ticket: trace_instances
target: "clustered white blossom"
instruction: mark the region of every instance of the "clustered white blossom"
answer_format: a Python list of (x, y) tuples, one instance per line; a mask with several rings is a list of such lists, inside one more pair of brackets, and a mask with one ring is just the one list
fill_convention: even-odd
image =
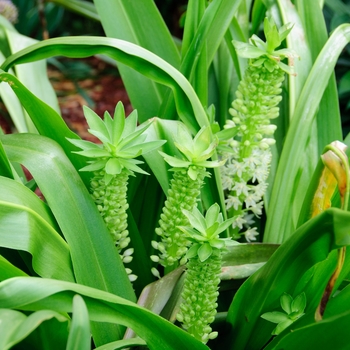
[(225, 204), (228, 216), (237, 218), (232, 225), (231, 233), (235, 239), (243, 235), (248, 242), (257, 240), (258, 233), (257, 228), (253, 226), (255, 222), (252, 218), (261, 216), (263, 207), (263, 197), (268, 185), (267, 180), (272, 157), (270, 146), (275, 143), (273, 136), (276, 126), (271, 124), (270, 120), (277, 117), (279, 113), (278, 103), (281, 99), (281, 85), (284, 79), (284, 73), (277, 67), (271, 71), (263, 67), (258, 67), (251, 65), (247, 69), (245, 77), (239, 84), (235, 99), (229, 111), (232, 117), (223, 128), (235, 130), (234, 137), (227, 141), (221, 149), (220, 156), (227, 161), (220, 169), (223, 188), (226, 194)]

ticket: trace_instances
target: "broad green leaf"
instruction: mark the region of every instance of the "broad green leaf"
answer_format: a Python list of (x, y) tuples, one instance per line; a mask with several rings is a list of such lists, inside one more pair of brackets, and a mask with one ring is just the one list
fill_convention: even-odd
[(262, 318), (273, 323), (279, 323), (288, 320), (288, 315), (284, 313), (277, 311), (271, 311), (273, 312), (268, 312), (261, 315)]
[[(108, 37), (121, 39), (140, 46), (152, 52), (166, 61), (176, 68), (180, 66), (180, 56), (171, 35), (152, 0), (144, 0), (140, 2), (131, 2), (127, 0), (110, 0), (107, 5), (104, 0), (94, 0), (97, 11), (101, 18), (101, 22)], [(147, 79), (128, 67), (128, 64), (119, 61), (118, 68), (133, 106), (138, 111), (140, 121), (142, 122), (154, 116), (159, 116), (159, 108), (167, 91), (164, 87), (157, 84), (153, 81)]]
[(163, 349), (176, 350), (180, 348), (186, 350), (208, 349), (208, 347), (195, 339), (187, 333), (169, 322), (149, 311), (131, 302), (112, 294), (96, 289), (78, 284), (32, 277), (30, 278), (25, 277), (23, 278), (12, 278), (0, 283), (0, 297), (3, 307), (8, 308), (14, 308), (24, 310), (31, 310), (50, 309), (57, 312), (72, 312), (72, 299), (75, 294), (80, 294), (87, 305), (90, 321), (116, 323), (132, 328), (138, 336), (146, 341), (149, 348), (154, 350)]
[[(11, 167), (11, 165), (7, 157), (2, 144), (0, 141), (0, 176), (4, 176), (9, 178), (13, 178), (14, 176)], [(1, 128), (0, 129), (0, 134), (3, 135)]]
[(67, 321), (67, 318), (60, 313), (56, 312), (52, 310), (41, 310), (33, 313), (28, 316), (18, 311), (2, 308), (4, 309), (0, 309), (1, 336), (0, 341), (0, 348), (4, 350), (10, 349), (24, 339), (34, 330), (39, 327), (41, 323), (54, 317), (62, 322)]
[(269, 350), (285, 349), (283, 350), (306, 349), (342, 349), (344, 350), (348, 348), (348, 343), (347, 339), (348, 335), (348, 330), (346, 326), (350, 321), (350, 311), (344, 311), (344, 312), (323, 320), (298, 329), (293, 329), (293, 331), (288, 333), (277, 342), (272, 342), (264, 349)]
[(211, 256), (213, 249), (209, 243), (204, 243), (204, 244), (200, 246), (197, 252), (198, 253), (198, 257), (201, 262), (204, 262)]
[(88, 311), (85, 303), (83, 298), (78, 294), (73, 297), (72, 318), (66, 350), (91, 350), (91, 345), (90, 324)]
[(28, 275), (12, 264), (6, 259), (0, 255), (0, 281), (13, 277), (23, 276), (27, 276)]
[[(235, 296), (228, 313), (228, 321), (235, 330), (229, 337), (228, 342), (230, 348), (238, 349), (251, 348), (259, 348), (265, 344), (270, 337), (271, 327), (259, 317), (264, 313), (279, 307), (279, 299), (284, 292), (293, 295), (296, 281), (310, 268), (317, 263), (327, 258), (329, 252), (342, 246), (350, 244), (349, 228), (347, 224), (350, 217), (349, 213), (334, 208), (327, 210), (303, 225), (283, 244), (279, 248), (263, 267), (259, 270), (244, 283)], [(314, 313), (317, 305), (312, 305), (305, 311)], [(309, 295), (305, 296), (309, 301)]]
[(18, 182), (7, 178), (0, 177), (0, 246), (29, 252), (33, 258), (33, 268), (40, 276), (50, 278), (60, 279), (73, 282), (75, 280), (71, 262), (69, 247), (57, 231), (58, 227), (48, 207), (31, 191), (26, 187)]
[[(40, 188), (52, 211), (69, 246), (74, 272), (77, 282), (112, 292), (128, 299), (134, 300), (135, 296), (118, 253), (113, 244), (112, 239), (91, 197), (76, 171), (60, 147), (53, 141), (40, 135), (28, 134), (19, 134), (17, 135), (6, 135), (2, 137), (4, 147), (11, 161), (21, 163), (30, 171)], [(93, 329), (94, 338), (97, 343), (112, 341), (122, 336), (123, 329), (110, 326), (110, 331), (105, 333), (102, 339), (98, 338), (100, 332)]]
[(101, 37), (69, 37), (48, 39), (43, 42), (33, 45), (13, 55), (6, 60), (1, 67), (4, 71), (17, 64), (30, 62), (58, 55), (78, 58), (87, 57), (99, 53), (103, 53), (132, 68), (154, 81), (168, 86), (173, 90), (177, 109), (180, 118), (191, 130), (194, 134), (199, 128), (199, 125), (203, 126), (208, 124), (206, 113), (188, 80), (175, 68), (165, 61), (151, 52), (136, 45), (121, 40)]
[[(25, 111), (24, 111), (22, 106), (15, 94), (11, 88), (8, 84), (0, 84), (0, 92), (1, 98), (7, 110), (10, 115), (14, 125), (18, 132), (26, 132), (28, 129), (26, 121)], [(4, 55), (0, 51), (0, 62), (2, 63), (5, 59)], [(11, 68), (10, 73), (14, 74)]]
[[(8, 83), (13, 90), (31, 118), (35, 126), (39, 133), (52, 139), (59, 143), (61, 147), (65, 150), (66, 154), (77, 170), (83, 167), (84, 163), (84, 159), (81, 157), (73, 153), (71, 153), (77, 149), (66, 139), (71, 138), (76, 139), (80, 137), (69, 129), (59, 114), (53, 109), (34, 95), (13, 75), (0, 70), (0, 81)], [(84, 181), (88, 184), (89, 179), (86, 175)]]
[[(334, 31), (319, 55), (313, 67), (305, 84), (295, 109), (294, 116), (291, 122), (289, 130), (286, 137), (271, 196), (264, 238), (264, 242), (273, 242), (278, 243), (283, 241), (293, 233), (296, 227), (299, 213), (294, 217), (296, 215), (290, 215), (290, 207), (291, 203), (298, 203), (299, 209), (302, 204), (303, 198), (294, 196), (301, 184), (299, 181), (302, 170), (302, 155), (305, 150), (308, 141), (309, 131), (313, 121), (318, 106), (338, 58), (343, 48), (350, 41), (350, 25), (346, 24), (339, 27)], [(318, 73), (322, 71), (322, 76)]]
[(203, 16), (189, 48), (181, 64), (181, 71), (186, 77), (190, 77), (191, 71), (195, 65), (205, 44), (207, 44), (207, 66), (209, 67), (220, 44), (241, 2), (241, 0), (219, 0), (210, 3)]

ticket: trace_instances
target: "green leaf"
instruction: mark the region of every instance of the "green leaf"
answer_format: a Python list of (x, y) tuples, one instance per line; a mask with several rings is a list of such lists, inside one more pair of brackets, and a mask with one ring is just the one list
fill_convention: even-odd
[(209, 243), (203, 243), (199, 248), (197, 252), (199, 260), (202, 262), (203, 262), (208, 259), (211, 255), (213, 251), (213, 249)]
[(66, 349), (69, 350), (91, 350), (91, 345), (90, 324), (88, 311), (84, 299), (78, 294), (73, 297), (73, 306), (72, 311), (73, 315)]
[[(0, 70), (0, 81), (7, 82), (12, 89), (31, 118), (35, 126), (39, 133), (52, 139), (59, 143), (74, 166), (77, 170), (83, 167), (84, 163), (84, 159), (81, 157), (73, 153), (76, 149), (67, 139), (71, 138), (76, 139), (80, 137), (69, 129), (59, 114), (53, 109), (34, 95), (13, 75)], [(85, 183), (89, 183), (89, 178), (82, 176)]]
[(290, 319), (289, 318), (287, 314), (278, 311), (274, 311), (272, 312), (268, 312), (261, 315), (261, 318), (273, 323), (280, 323)]
[[(120, 258), (114, 246), (110, 235), (91, 197), (76, 171), (60, 147), (53, 141), (40, 135), (26, 134), (1, 136), (3, 144), (10, 160), (24, 165), (32, 174), (48, 203), (69, 246), (74, 272), (77, 282), (112, 292), (132, 300), (135, 298), (133, 290)], [(122, 336), (123, 330), (117, 327), (112, 327), (101, 340), (107, 342)], [(94, 340), (100, 334), (93, 328)]]
[(189, 259), (196, 257), (198, 254), (198, 249), (199, 249), (201, 245), (199, 243), (195, 243), (193, 244), (192, 244), (186, 253), (186, 258)]
[[(177, 69), (180, 65), (180, 56), (173, 39), (162, 18), (153, 0), (146, 0), (136, 3), (127, 0), (115, 1), (116, 0), (109, 1), (107, 6), (105, 0), (94, 0), (98, 13), (101, 17), (101, 21), (107, 36), (124, 40), (142, 47), (154, 53)], [(149, 80), (123, 64), (118, 64), (118, 68), (133, 106), (138, 111), (140, 120), (142, 122), (159, 114), (159, 108), (168, 90), (154, 82)], [(145, 22), (150, 23), (147, 26), (147, 31), (144, 30)]]
[(107, 174), (115, 175), (120, 174), (123, 168), (123, 167), (121, 164), (119, 159), (117, 158), (110, 158), (107, 162), (105, 166), (105, 170)]
[(57, 318), (61, 322), (67, 321), (67, 318), (61, 314), (55, 311), (51, 310), (41, 310), (33, 313), (28, 316), (18, 311), (2, 308), (0, 311), (1, 335), (0, 342), (0, 348), (5, 350), (10, 349), (24, 339), (38, 327), (42, 324), (41, 323), (52, 318)]
[(49, 0), (49, 2), (51, 2), (61, 6), (64, 7), (70, 11), (74, 12), (85, 17), (89, 18), (93, 20), (100, 21), (100, 18), (96, 11), (96, 10), (95, 6), (91, 3), (85, 0)]
[(302, 293), (299, 295), (292, 301), (291, 306), (291, 311), (294, 313), (299, 313), (297, 314), (303, 313), (306, 306), (306, 297), (305, 293)]
[(342, 349), (347, 349), (348, 345), (347, 337), (348, 331), (346, 326), (350, 321), (350, 311), (344, 311), (336, 315), (312, 324), (299, 328), (287, 333), (284, 337), (276, 338), (276, 341), (272, 341), (266, 348), (266, 350), (279, 349), (291, 350), (298, 349)]
[[(350, 244), (349, 225), (350, 214), (341, 210), (333, 208), (325, 211), (316, 217), (310, 220), (299, 228), (288, 241), (281, 245), (267, 263), (246, 281), (237, 292), (229, 310), (227, 320), (236, 330), (233, 338), (233, 334), (229, 336), (228, 342), (231, 348), (243, 349), (248, 348), (260, 348), (269, 340), (271, 330), (259, 320), (260, 315), (267, 311), (278, 308), (279, 297), (284, 293), (294, 294), (295, 283), (306, 271), (317, 263), (327, 258), (331, 250)], [(309, 306), (305, 311), (314, 314), (318, 303)], [(307, 300), (312, 299), (312, 295), (306, 295)], [(248, 315), (248, 322), (244, 321)], [(314, 293), (314, 289), (309, 292)]]
[(180, 118), (191, 130), (194, 134), (199, 128), (199, 125), (209, 125), (206, 113), (192, 87), (186, 78), (177, 70), (159, 57), (144, 49), (133, 44), (120, 40), (101, 37), (81, 37), (69, 37), (48, 39), (43, 42), (36, 44), (13, 55), (4, 62), (1, 68), (5, 70), (16, 64), (24, 63), (50, 57), (58, 54), (69, 57), (87, 57), (99, 53), (104, 53), (124, 64), (128, 65), (144, 75), (159, 83), (169, 86), (174, 92), (176, 106)]
[[(337, 59), (345, 46), (350, 41), (350, 25), (344, 24), (336, 29), (332, 34), (323, 48), (314, 64), (298, 101), (284, 144), (271, 196), (270, 205), (268, 211), (274, 215), (268, 215), (264, 237), (265, 242), (273, 242), (277, 243), (281, 242), (292, 234), (295, 230), (300, 210), (307, 189), (300, 191), (300, 186), (306, 186), (309, 182), (304, 178), (304, 182), (299, 181), (304, 168), (304, 158), (300, 156), (305, 153), (310, 134), (309, 132), (325, 89), (328, 84), (329, 79), (333, 72)], [(290, 215), (291, 202), (293, 205), (294, 215)], [(322, 75), (318, 74), (322, 70)], [(297, 193), (301, 195), (296, 196)]]
[(291, 325), (294, 321), (290, 319), (288, 319), (278, 324), (274, 330), (272, 331), (272, 335), (277, 335), (279, 334)]
[[(215, 204), (210, 207), (207, 211), (206, 215), (205, 216), (206, 226), (209, 227), (219, 220), (220, 209), (219, 205), (215, 203)], [(222, 215), (221, 218), (222, 220)]]
[(12, 264), (10, 262), (0, 255), (0, 279), (1, 281), (12, 277), (27, 276), (29, 276), (28, 275), (18, 268)]
[(115, 109), (114, 114), (114, 118), (113, 127), (110, 131), (111, 135), (112, 144), (117, 144), (120, 140), (124, 130), (125, 126), (125, 114), (124, 107), (122, 103), (118, 102)]
[(95, 112), (86, 106), (83, 106), (84, 115), (91, 130), (88, 131), (97, 131), (106, 138), (108, 139), (109, 137), (109, 133), (104, 122), (103, 121)]
[(192, 212), (191, 212), (187, 210), (183, 209), (183, 212), (188, 219), (191, 226), (201, 233), (205, 233), (207, 227), (206, 224), (205, 220), (201, 213), (198, 209), (199, 208), (195, 207)]
[(132, 302), (128, 301), (113, 294), (89, 287), (83, 285), (48, 279), (23, 277), (21, 278), (13, 278), (0, 283), (0, 297), (3, 307), (27, 310), (36, 310), (50, 307), (53, 311), (66, 313), (72, 311), (72, 299), (75, 294), (79, 294), (83, 297), (87, 307), (89, 315), (90, 321), (100, 322), (106, 327), (106, 322), (117, 324), (132, 328), (138, 336), (145, 340), (148, 346), (152, 350), (164, 349), (175, 350), (180, 348), (184, 350), (194, 350), (209, 349), (205, 345), (195, 339), (185, 332), (164, 319), (145, 309)]
[(60, 279), (73, 282), (75, 279), (71, 261), (70, 251), (67, 244), (60, 235), (58, 226), (49, 208), (31, 191), (27, 187), (16, 181), (8, 178), (0, 177), (0, 217), (0, 246), (29, 252), (32, 256), (32, 262), (34, 270), (41, 276), (49, 278)]
[(281, 306), (284, 311), (288, 314), (290, 314), (292, 311), (291, 304), (292, 306), (293, 298), (287, 293), (283, 293), (283, 294), (280, 299)]

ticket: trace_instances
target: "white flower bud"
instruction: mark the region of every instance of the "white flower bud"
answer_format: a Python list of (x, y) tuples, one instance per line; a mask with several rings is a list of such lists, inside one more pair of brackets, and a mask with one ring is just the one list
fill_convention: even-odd
[(150, 256), (150, 259), (154, 262), (158, 263), (159, 261), (159, 257), (155, 255), (151, 255), (153, 256)]

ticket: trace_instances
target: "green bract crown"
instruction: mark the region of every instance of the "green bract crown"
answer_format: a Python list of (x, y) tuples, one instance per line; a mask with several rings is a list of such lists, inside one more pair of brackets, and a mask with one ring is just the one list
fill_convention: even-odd
[(76, 153), (89, 158), (94, 158), (94, 160), (89, 161), (89, 165), (79, 170), (82, 171), (96, 171), (105, 168), (106, 174), (105, 182), (108, 183), (114, 175), (120, 174), (123, 169), (126, 169), (132, 176), (134, 172), (148, 174), (137, 165), (144, 163), (134, 158), (153, 150), (159, 147), (166, 142), (165, 140), (146, 142), (146, 136), (142, 133), (151, 125), (152, 121), (148, 121), (141, 125), (137, 126), (138, 115), (135, 109), (126, 119), (123, 105), (120, 101), (116, 107), (113, 119), (108, 112), (105, 112), (103, 120), (92, 110), (84, 105), (84, 114), (90, 128), (88, 131), (102, 142), (102, 144), (97, 144), (89, 141), (81, 140), (69, 139), (70, 142), (83, 150), (75, 152)]
[(188, 219), (191, 227), (180, 226), (179, 228), (187, 235), (189, 240), (193, 243), (186, 254), (186, 258), (190, 259), (198, 256), (199, 260), (203, 262), (209, 258), (215, 251), (223, 251), (227, 245), (234, 245), (239, 243), (228, 238), (219, 238), (220, 233), (226, 230), (233, 222), (236, 218), (231, 218), (224, 221), (219, 205), (215, 202), (207, 211), (205, 218), (196, 207), (192, 212), (186, 210), (182, 210), (184, 214)]
[[(291, 49), (284, 49), (276, 50), (294, 27), (289, 23), (278, 29), (272, 19), (265, 18), (264, 23), (264, 31), (266, 42), (260, 39), (258, 36), (254, 35), (249, 39), (249, 43), (245, 43), (237, 41), (233, 41), (233, 45), (234, 45), (238, 55), (245, 58), (255, 59), (252, 64), (255, 66), (259, 66), (264, 65), (269, 71), (273, 71), (276, 64), (284, 71), (289, 74), (294, 74), (292, 66), (294, 58), (299, 56)], [(288, 65), (280, 61), (288, 57)]]
[(175, 145), (183, 155), (183, 159), (168, 155), (166, 153), (159, 151), (159, 153), (163, 156), (165, 161), (175, 169), (171, 170), (183, 169), (187, 169), (188, 174), (191, 179), (196, 180), (198, 173), (196, 170), (197, 167), (202, 168), (211, 168), (218, 167), (224, 164), (226, 160), (220, 161), (207, 161), (213, 155), (218, 144), (218, 139), (215, 135), (213, 141), (210, 127), (202, 127), (193, 139), (185, 125), (179, 124), (177, 132), (177, 142), (174, 142)]

